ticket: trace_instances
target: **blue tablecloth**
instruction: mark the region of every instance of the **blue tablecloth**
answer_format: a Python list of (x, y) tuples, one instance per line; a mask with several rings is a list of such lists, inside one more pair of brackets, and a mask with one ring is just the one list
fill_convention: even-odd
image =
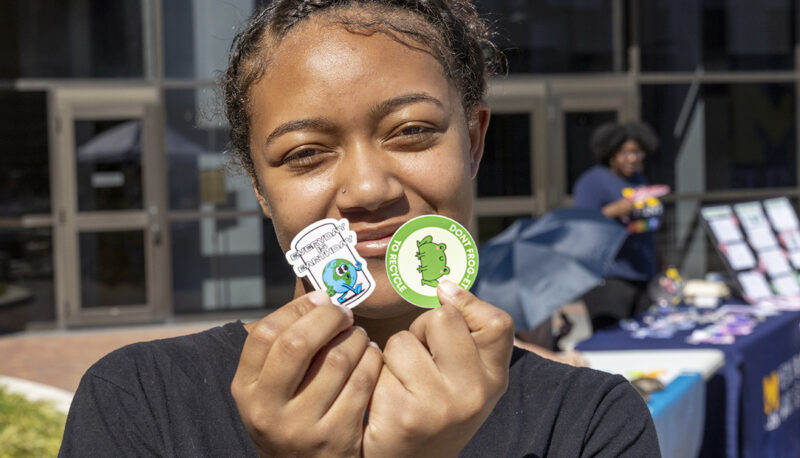
[(705, 417), (705, 384), (700, 373), (686, 373), (672, 380), (664, 390), (652, 393), (647, 403), (653, 417), (659, 441), (662, 458), (679, 458), (697, 456), (702, 443)]
[(664, 349), (715, 348), (725, 352), (725, 365), (715, 377), (708, 381), (706, 392), (706, 425), (701, 456), (756, 457), (800, 457), (800, 312), (784, 312), (760, 323), (750, 335), (737, 337), (735, 343), (728, 345), (701, 344), (692, 346), (684, 341), (691, 331), (679, 332), (667, 339), (646, 338), (638, 339), (631, 337), (631, 333), (618, 327), (598, 331), (589, 339), (578, 345), (578, 350), (591, 351), (635, 349)]

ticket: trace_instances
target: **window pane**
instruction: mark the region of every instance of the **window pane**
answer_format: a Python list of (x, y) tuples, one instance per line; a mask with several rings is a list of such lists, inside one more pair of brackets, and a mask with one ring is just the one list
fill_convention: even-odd
[(143, 77), (142, 21), (141, 0), (67, 0), (56, 3), (44, 0), (5, 0), (0, 18), (0, 48), (4, 57), (0, 62), (0, 78), (88, 78)]
[(141, 120), (115, 120), (93, 121), (74, 121), (77, 187), (78, 210), (82, 212), (93, 211), (143, 209), (143, 202), (141, 135)]
[(171, 0), (163, 2), (165, 70), (166, 77), (185, 78), (210, 79), (218, 78), (216, 72), (222, 71), (226, 68), (227, 56), (230, 45), (240, 25), (247, 19), (253, 8), (253, 0), (227, 0), (223, 2), (212, 0)]
[(478, 244), (481, 246), (493, 237), (499, 234), (513, 224), (518, 218), (530, 218), (531, 214), (526, 214), (524, 215), (514, 215), (502, 216), (480, 217), (478, 219)]
[(565, 112), (565, 142), (567, 154), (567, 186), (566, 193), (570, 193), (577, 179), (583, 172), (597, 163), (590, 146), (590, 140), (595, 128), (604, 123), (617, 121), (617, 111), (602, 111), (598, 112)]
[(208, 218), (198, 221), (172, 222), (173, 295), (175, 314), (194, 313), (216, 310), (277, 308), (289, 301), (294, 293), (295, 278), (291, 269), (278, 245), (270, 221), (257, 217), (246, 217), (235, 219), (218, 219)]
[(640, 2), (639, 33), (641, 45), (642, 67), (643, 71), (692, 71), (701, 66), (707, 71), (736, 70), (773, 70), (793, 68), (796, 6), (793, 0), (773, 0), (758, 2), (747, 0), (650, 0)]
[(487, 133), (484, 153), (478, 173), (478, 197), (513, 196), (528, 196), (532, 194), (531, 165), (531, 117), (529, 113), (523, 114), (493, 114)]
[(81, 301), (82, 308), (135, 305), (143, 305), (147, 303), (146, 269), (144, 231), (114, 231), (112, 232), (80, 232), (79, 237), (81, 280)]
[(48, 143), (47, 108), (46, 94), (42, 92), (26, 92), (0, 91), (0, 217), (17, 216), (25, 214), (50, 212), (50, 193)]
[(498, 44), (507, 56), (510, 73), (608, 72), (613, 70), (612, 0), (479, 0), (478, 10), (493, 22), (498, 32)]
[(655, 157), (646, 159), (645, 171), (652, 182), (669, 184), (678, 193), (692, 193), (716, 190), (797, 186), (797, 163), (795, 101), (795, 89), (793, 84), (710, 84), (693, 91), (688, 85), (647, 85), (642, 87), (642, 111), (644, 120), (652, 121), (662, 141), (660, 151)]
[(222, 154), (228, 142), (228, 130), (220, 119), (210, 115), (214, 110), (213, 89), (197, 90), (170, 90), (165, 93), (167, 124), (165, 139), (165, 149), (168, 163), (170, 208), (174, 210), (259, 210), (250, 181), (244, 172), (230, 171), (230, 159)]
[[(55, 309), (52, 236), (50, 228), (21, 229), (13, 228), (1, 228), (0, 233), (0, 297), (8, 298), (15, 296), (26, 303), (22, 320), (47, 322), (55, 320)], [(0, 333), (10, 323), (0, 324)]]

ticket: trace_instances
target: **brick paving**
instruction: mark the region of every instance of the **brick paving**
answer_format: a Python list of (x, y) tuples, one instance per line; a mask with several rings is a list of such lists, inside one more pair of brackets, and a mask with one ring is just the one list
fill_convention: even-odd
[(60, 388), (71, 392), (75, 391), (84, 372), (95, 362), (107, 353), (130, 343), (184, 335), (201, 331), (220, 324), (220, 322), (196, 323), (143, 326), (120, 328), (108, 328), (93, 330), (70, 330), (25, 332), (0, 336), (0, 374), (32, 381)]

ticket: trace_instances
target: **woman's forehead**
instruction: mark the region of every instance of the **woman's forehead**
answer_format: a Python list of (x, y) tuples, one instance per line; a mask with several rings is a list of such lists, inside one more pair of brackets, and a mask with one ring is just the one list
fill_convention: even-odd
[(282, 99), (282, 103), (315, 102), (354, 96), (365, 98), (364, 91), (372, 91), (375, 98), (394, 97), (398, 92), (424, 92), (443, 99), (442, 103), (451, 104), (450, 97), (457, 96), (438, 61), (427, 51), (397, 40), (385, 33), (357, 30), (329, 21), (319, 21), (312, 18), (298, 25), (273, 49), (263, 77), (256, 85), (257, 91), (253, 94), (255, 103), (270, 101), (264, 99)]
[[(323, 54), (335, 52), (343, 44), (352, 48), (338, 51), (348, 51), (351, 57), (361, 54), (370, 54), (378, 41), (384, 42), (384, 47), (391, 42), (396, 52), (415, 53), (422, 53), (431, 57), (433, 66), (443, 67), (431, 52), (430, 46), (415, 40), (409, 35), (394, 31), (393, 26), (372, 15), (357, 12), (333, 12), (309, 17), (299, 22), (285, 35), (269, 44), (270, 66), (278, 57), (290, 61), (304, 53), (316, 52), (315, 59), (327, 60)], [(363, 38), (375, 38), (375, 40), (367, 40)], [(411, 22), (421, 22), (416, 20)]]

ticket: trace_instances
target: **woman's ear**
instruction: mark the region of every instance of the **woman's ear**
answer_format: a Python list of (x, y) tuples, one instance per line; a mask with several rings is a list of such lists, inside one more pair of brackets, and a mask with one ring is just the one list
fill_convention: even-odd
[(485, 145), (485, 138), (490, 119), (490, 108), (486, 101), (481, 100), (472, 111), (468, 123), (470, 143), (470, 171), (472, 179), (476, 177), (483, 154)]
[(249, 173), (250, 180), (256, 197), (264, 215), (268, 218), (271, 218), (271, 211), (268, 203), (261, 188), (260, 183), (258, 179), (255, 175), (255, 173)]

